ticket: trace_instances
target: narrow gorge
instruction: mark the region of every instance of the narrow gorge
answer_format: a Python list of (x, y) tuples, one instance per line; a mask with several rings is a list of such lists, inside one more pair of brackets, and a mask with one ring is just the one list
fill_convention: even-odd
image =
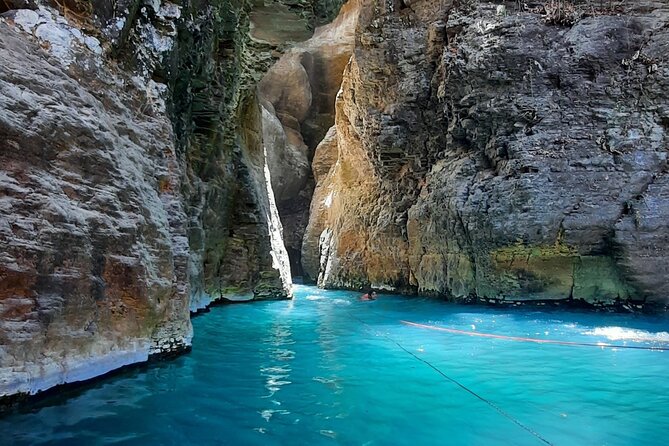
[(342, 0), (0, 0), (0, 407), (8, 406), (58, 385), (87, 380), (126, 366), (189, 352), (193, 336), (191, 316), (217, 303), (292, 299), (293, 279), (323, 288), (428, 296), (458, 303), (515, 306), (528, 305), (661, 314), (669, 304), (669, 5), (666, 0), (613, 1)]

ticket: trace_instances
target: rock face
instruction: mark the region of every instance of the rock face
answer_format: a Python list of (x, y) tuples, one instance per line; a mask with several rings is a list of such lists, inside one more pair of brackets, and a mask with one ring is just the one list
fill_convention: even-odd
[[(271, 132), (263, 134), (262, 118), (265, 114), (258, 106), (256, 84), (289, 43), (311, 35), (313, 27), (331, 19), (339, 5), (338, 1), (316, 0), (304, 2), (225, 2), (203, 1), (190, 3), (182, 15), (193, 19), (179, 22), (177, 48), (156, 75), (169, 77), (174, 107), (172, 111), (179, 152), (184, 154), (187, 166), (184, 185), (191, 251), (191, 308), (201, 308), (217, 298), (246, 293), (256, 299), (290, 297), (290, 274), (286, 249), (282, 246), (281, 224), (274, 219), (271, 199), (273, 194), (267, 181), (266, 158), (271, 164), (275, 150), (265, 156), (263, 139), (271, 138)], [(280, 182), (272, 181), (277, 197), (282, 193)]]
[[(337, 18), (331, 23), (317, 29), (312, 38), (291, 48), (269, 70), (259, 84), (259, 93), (263, 107), (263, 129), (273, 187), (281, 220), (285, 228), (284, 240), (290, 256), (293, 275), (305, 276), (301, 260), (303, 235), (308, 222), (310, 204), (314, 189), (314, 180), (310, 166), (316, 147), (334, 123), (334, 106), (336, 93), (341, 85), (343, 70), (351, 55), (360, 6), (359, 0), (349, 0), (342, 8)], [(306, 279), (312, 278), (306, 273)]]
[[(90, 378), (127, 364), (147, 360), (149, 355), (179, 351), (189, 347), (192, 334), (188, 304), (188, 245), (185, 213), (179, 195), (181, 181), (170, 121), (132, 81), (105, 68), (97, 56), (84, 46), (71, 54), (79, 61), (67, 66), (19, 29), (19, 16), (15, 26), (0, 21), (0, 91), (0, 304), (0, 397), (20, 393), (32, 394), (61, 383)], [(49, 30), (52, 36), (58, 36), (55, 22), (35, 27), (35, 34)]]
[[(286, 298), (290, 296), (290, 275), (280, 269), (288, 263), (284, 247), (277, 248), (281, 262), (275, 263), (272, 255), (274, 232), (281, 231), (280, 226), (271, 221), (267, 184), (264, 178), (265, 159), (262, 146), (260, 120), (254, 93), (255, 85), (272, 60), (274, 46), (251, 38), (250, 4), (205, 1), (189, 3), (183, 13), (190, 20), (178, 21), (177, 47), (153, 73), (168, 78), (172, 99), (171, 115), (176, 134), (178, 153), (183, 156), (185, 166), (183, 192), (189, 223), (191, 306), (193, 311), (207, 306), (211, 301), (235, 295), (247, 294), (249, 299)], [(133, 50), (133, 39), (129, 38), (122, 51)]]
[[(200, 0), (178, 4), (144, 0), (88, 1), (6, 0), (0, 8), (0, 220), (0, 408), (8, 395), (33, 394), (59, 384), (87, 379), (158, 354), (189, 350), (192, 333), (189, 313), (231, 293), (248, 294), (251, 299), (291, 298), (291, 277), (263, 141), (261, 110), (255, 92), (258, 81), (291, 39), (306, 39), (316, 26), (332, 18), (339, 2), (327, 0), (265, 4)], [(272, 9), (280, 19), (275, 30), (261, 26), (271, 18)]]
[[(328, 152), (331, 160), (334, 147), (338, 152), (337, 161), (319, 183), (312, 207), (311, 221), (303, 247), (305, 259), (319, 258), (319, 284), (323, 286), (357, 288), (370, 284), (410, 291), (406, 229), (407, 211), (414, 202), (419, 176), (429, 168), (430, 146), (436, 146), (441, 135), (435, 131), (438, 109), (431, 97), (430, 85), (444, 42), (442, 21), (450, 4), (435, 2), (419, 2), (410, 9), (393, 12), (397, 5), (366, 2), (363, 7), (357, 29), (354, 54), (345, 71), (343, 83), (336, 104), (336, 143), (327, 143), (318, 149)], [(321, 217), (317, 209), (322, 209), (328, 216)], [(314, 270), (314, 261), (308, 268)]]
[(337, 160), (318, 184), (304, 246), (312, 270), (318, 257), (319, 282), (322, 286), (355, 288), (370, 285), (402, 291), (443, 295), (460, 300), (572, 299), (598, 305), (623, 304), (633, 300), (662, 305), (668, 303), (666, 277), (669, 229), (666, 218), (669, 79), (669, 67), (662, 61), (669, 48), (669, 5), (658, 1), (635, 2), (616, 12), (598, 10), (565, 26), (553, 24), (545, 10), (517, 13), (490, 2), (425, 1), (393, 4), (371, 2), (363, 8), (357, 30), (354, 55), (347, 68), (337, 106), (336, 143), (326, 143), (329, 152), (336, 144)]
[(83, 380), (155, 355), (187, 350), (192, 336), (189, 314), (216, 299), (247, 293), (251, 299), (290, 298), (290, 281), (288, 250), (294, 271), (329, 287), (358, 288), (368, 286), (476, 301), (565, 299), (599, 305), (668, 304), (669, 182), (667, 156), (669, 134), (669, 5), (662, 1), (644, 0), (608, 10), (578, 7), (568, 16), (538, 3), (522, 13), (498, 2), (435, 0), (410, 1), (350, 0), (332, 24), (318, 28), (310, 39), (286, 51), (287, 45), (306, 38), (339, 10), (339, 0), (249, 2), (201, 0), (177, 3), (142, 0), (90, 1), (7, 0), (0, 3), (0, 395), (33, 394), (61, 383)]

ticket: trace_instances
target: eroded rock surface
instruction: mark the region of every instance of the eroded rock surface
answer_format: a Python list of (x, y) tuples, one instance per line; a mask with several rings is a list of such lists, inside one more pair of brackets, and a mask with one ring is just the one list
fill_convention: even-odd
[[(256, 89), (258, 82), (287, 46), (309, 35), (314, 27), (331, 19), (339, 5), (338, 1), (316, 0), (303, 2), (194, 2), (182, 15), (193, 19), (181, 23), (178, 36), (179, 44), (170, 63), (163, 68), (171, 74), (174, 104), (173, 117), (179, 150), (184, 154), (188, 166), (184, 187), (190, 224), (192, 308), (204, 307), (213, 299), (245, 293), (254, 298), (285, 298), (290, 296), (290, 274), (285, 249), (272, 249), (280, 239), (280, 225), (272, 221), (271, 191), (266, 180), (265, 160), (272, 161), (273, 151), (264, 156), (263, 137), (262, 114), (257, 104)], [(283, 193), (280, 181), (271, 182), (277, 196)], [(282, 173), (272, 170), (273, 178)], [(283, 232), (291, 234), (290, 226)]]
[(358, 287), (370, 284), (406, 292), (432, 293), (459, 299), (573, 299), (595, 304), (623, 304), (629, 300), (666, 304), (669, 282), (666, 278), (669, 227), (664, 219), (669, 131), (667, 124), (669, 67), (662, 59), (667, 54), (669, 6), (659, 1), (636, 2), (617, 12), (600, 11), (569, 26), (548, 25), (540, 13), (508, 11), (492, 2), (423, 1), (390, 5), (372, 1), (361, 13), (353, 59), (346, 70), (337, 109), (337, 161), (317, 187), (330, 192), (314, 195), (311, 220), (321, 227), (319, 247), (313, 232), (304, 240), (312, 258), (320, 257), (320, 284), (330, 287)]
[[(343, 83), (336, 104), (337, 161), (318, 188), (325, 191), (322, 205), (312, 203), (312, 210), (325, 207), (330, 217), (319, 237), (310, 230), (311, 241), (305, 240), (305, 257), (320, 256), (319, 285), (358, 288), (371, 283), (375, 286), (406, 290), (410, 288), (406, 233), (406, 214), (414, 199), (419, 177), (428, 169), (430, 148), (438, 145), (442, 135), (434, 131), (438, 118), (438, 108), (432, 99), (429, 86), (444, 44), (443, 19), (450, 4), (445, 2), (420, 2), (408, 9), (393, 12), (397, 5), (366, 2), (363, 7), (357, 29), (354, 54), (345, 71)], [(321, 255), (312, 252), (316, 245)], [(311, 220), (322, 219), (316, 213)]]
[(605, 305), (667, 302), (669, 91), (669, 6), (663, 1), (643, 0), (612, 11), (594, 9), (572, 21), (548, 19), (541, 9), (519, 12), (500, 2), (350, 0), (334, 23), (318, 28), (312, 38), (286, 51), (287, 46), (306, 37), (338, 10), (339, 0), (248, 2), (63, 1), (7, 0), (0, 10), (0, 243), (0, 396), (31, 393), (62, 383), (85, 379), (156, 354), (185, 350), (191, 341), (189, 313), (231, 293), (257, 299), (290, 298), (287, 245), (297, 271), (327, 287), (357, 288), (370, 285), (408, 293), (421, 292), (462, 300), (569, 299)]
[[(310, 165), (316, 148), (334, 122), (334, 110), (335, 96), (341, 85), (343, 70), (351, 55), (360, 4), (359, 0), (350, 0), (342, 8), (337, 18), (331, 23), (316, 29), (312, 38), (291, 48), (272, 66), (259, 84), (259, 93), (263, 107), (263, 132), (277, 205), (284, 227), (284, 241), (290, 255), (293, 274), (300, 276), (304, 275), (301, 258), (303, 237), (309, 218), (309, 208), (315, 185)], [(306, 279), (315, 278), (306, 273)]]
[[(280, 31), (268, 43), (252, 36), (253, 14), (261, 5), (244, 2), (188, 2), (182, 4), (141, 0), (63, 2), (11, 0), (0, 7), (1, 96), (0, 101), (0, 241), (0, 397), (20, 393), (31, 394), (61, 383), (86, 379), (130, 363), (144, 361), (152, 354), (179, 352), (189, 348), (191, 335), (189, 313), (229, 294), (247, 294), (252, 299), (290, 298), (291, 279), (262, 138), (261, 115), (255, 92), (257, 82), (293, 37)], [(318, 1), (282, 6), (291, 13), (303, 36), (332, 16), (336, 2)]]
[(58, 384), (90, 378), (127, 364), (146, 360), (152, 354), (181, 351), (189, 346), (192, 334), (188, 304), (188, 246), (186, 220), (179, 194), (181, 182), (170, 121), (131, 80), (96, 65), (96, 54), (84, 47), (73, 54), (86, 61), (86, 70), (75, 64), (67, 66), (16, 27), (0, 21), (0, 91), (0, 299), (0, 396), (21, 393), (34, 393)]

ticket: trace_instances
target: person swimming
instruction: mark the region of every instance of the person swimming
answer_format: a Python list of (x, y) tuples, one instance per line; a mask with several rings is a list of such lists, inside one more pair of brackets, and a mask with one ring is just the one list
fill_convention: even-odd
[(363, 301), (376, 300), (377, 293), (373, 290), (370, 290), (365, 294), (360, 297), (360, 300)]

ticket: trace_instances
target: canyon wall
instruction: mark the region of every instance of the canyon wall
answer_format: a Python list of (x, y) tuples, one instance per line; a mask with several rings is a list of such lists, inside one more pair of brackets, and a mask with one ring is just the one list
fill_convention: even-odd
[(32, 394), (58, 384), (86, 379), (150, 357), (188, 350), (192, 335), (189, 314), (218, 299), (244, 295), (251, 299), (290, 298), (289, 257), (293, 271), (326, 287), (359, 289), (370, 286), (401, 292), (437, 295), (460, 301), (508, 302), (561, 300), (628, 309), (667, 304), (669, 96), (669, 4), (659, 1), (624, 2), (556, 11), (534, 1), (521, 11), (514, 10), (516, 2), (455, 0), (350, 0), (330, 25), (341, 4), (336, 0), (244, 2), (240, 0), (195, 0), (176, 3), (144, 0), (47, 1), (5, 0), (0, 7), (0, 395)]
[(312, 278), (302, 267), (302, 242), (309, 217), (309, 209), (315, 185), (311, 166), (316, 147), (334, 123), (335, 117), (335, 97), (340, 87), (344, 69), (352, 53), (360, 5), (360, 0), (349, 0), (342, 8), (337, 18), (331, 23), (318, 28), (310, 39), (292, 47), (269, 70), (259, 84), (259, 95), (262, 105), (264, 138), (279, 214), (284, 227), (284, 241), (289, 253), (292, 273), (296, 276), (304, 276), (308, 280)]
[(178, 353), (189, 349), (192, 333), (190, 314), (216, 299), (247, 294), (249, 299), (291, 298), (291, 278), (263, 140), (262, 113), (256, 94), (257, 82), (292, 42), (308, 39), (316, 26), (333, 19), (340, 2), (327, 0), (299, 3), (198, 0), (174, 3), (148, 0), (40, 1), (7, 0), (0, 5), (0, 246), (0, 406), (14, 396), (31, 395), (59, 384), (84, 380), (153, 356)]
[(669, 282), (666, 278), (669, 228), (667, 224), (667, 150), (669, 146), (669, 67), (664, 60), (669, 51), (669, 4), (660, 1), (618, 2), (613, 9), (598, 9), (581, 2), (573, 14), (562, 16), (536, 2), (531, 10), (515, 11), (512, 2), (440, 1), (371, 1), (363, 7), (357, 29), (353, 56), (347, 67), (336, 107), (336, 126), (316, 151), (315, 162), (319, 175), (303, 246), (304, 265), (322, 286), (340, 288), (378, 287), (402, 292), (440, 295), (462, 301), (564, 300), (602, 306), (666, 305)]
[(188, 244), (186, 218), (180, 198), (181, 176), (170, 122), (164, 112), (164, 105), (148, 87), (139, 88), (129, 76), (123, 76), (106, 67), (100, 58), (101, 48), (97, 40), (87, 40), (49, 11), (20, 10), (0, 22), (0, 91), (0, 189), (1, 193), (0, 246), (0, 396), (19, 393), (32, 394), (60, 383), (90, 378), (126, 364), (147, 360), (149, 355), (176, 352), (188, 348), (192, 335), (188, 302)]

